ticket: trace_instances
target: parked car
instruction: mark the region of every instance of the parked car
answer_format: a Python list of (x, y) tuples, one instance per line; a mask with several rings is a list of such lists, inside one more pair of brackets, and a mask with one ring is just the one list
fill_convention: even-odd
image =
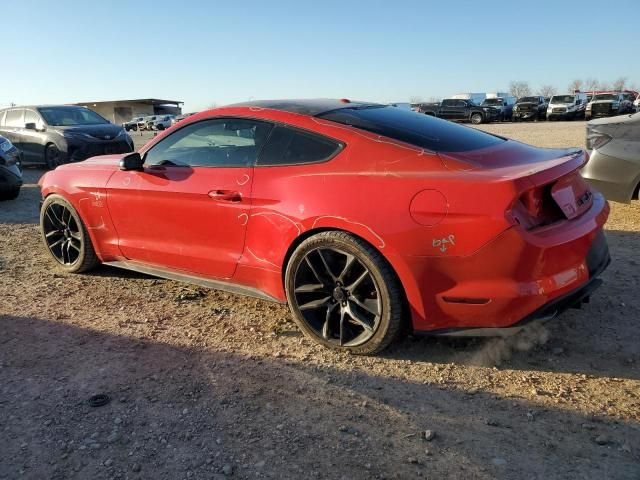
[(602, 195), (588, 186), (577, 172), (587, 158), (580, 149), (542, 149), (449, 122), (386, 105), (343, 100), (255, 101), (202, 112), (158, 135), (137, 152), (66, 165), (44, 175), (40, 182), (43, 198), (40, 221), (43, 243), (53, 260), (66, 272), (83, 272), (101, 263), (290, 304), (293, 317), (305, 334), (326, 346), (362, 354), (380, 351), (399, 335), (406, 319), (413, 330), (435, 334), (512, 334), (529, 322), (549, 320), (570, 306), (581, 304), (602, 282), (597, 278), (610, 262), (602, 227), (610, 210)]
[(610, 93), (603, 93), (595, 94), (590, 102), (587, 104), (586, 109), (585, 117), (588, 121), (592, 118), (616, 116), (627, 113), (634, 113), (634, 108), (633, 104), (622, 92), (612, 92)]
[(155, 115), (151, 116), (145, 117), (145, 125), (144, 130), (150, 131), (154, 130), (154, 125), (157, 120), (162, 117), (159, 115)]
[(7, 138), (0, 136), (0, 200), (12, 200), (18, 197), (23, 183), (22, 178), (22, 174), (21, 155), (19, 150)]
[(546, 116), (548, 120), (561, 119), (573, 120), (574, 119), (584, 118), (587, 101), (587, 95), (583, 93), (573, 93), (575, 94), (557, 95), (552, 96), (547, 108), (547, 114)]
[(420, 105), (419, 113), (454, 121), (469, 121), (474, 124), (488, 123), (499, 119), (500, 110), (497, 108), (477, 105), (470, 100), (458, 99), (445, 99), (438, 103), (426, 103)]
[(58, 106), (32, 106), (16, 107), (0, 110), (0, 135), (6, 137), (21, 151), (25, 162), (45, 163), (50, 170), (63, 163), (80, 161), (93, 156), (105, 154), (124, 153), (133, 151), (133, 141), (123, 127), (112, 124), (92, 110), (78, 106), (62, 105)]
[(138, 129), (138, 125), (142, 122), (144, 121), (144, 117), (135, 117), (129, 121), (122, 124), (126, 131), (131, 131), (129, 130), (137, 131)]
[(487, 98), (487, 93), (474, 93), (468, 92), (470, 93), (460, 93), (452, 95), (449, 99), (466, 100), (471, 100), (474, 104), (479, 105)]
[(189, 117), (196, 114), (198, 112), (193, 112), (191, 113), (184, 113), (173, 117), (172, 121), (172, 125), (176, 124)]
[(155, 116), (146, 116), (141, 118), (141, 119), (138, 123), (138, 130), (144, 131), (147, 130), (148, 122), (153, 121), (152, 119), (155, 119)]
[(163, 130), (170, 127), (173, 123), (173, 118), (176, 118), (172, 115), (166, 115), (162, 116), (158, 116), (155, 121), (151, 125), (151, 129), (156, 130)]
[(548, 102), (543, 96), (529, 96), (518, 99), (513, 108), (513, 121), (541, 120), (546, 118)]
[(512, 97), (508, 97), (504, 98), (500, 97), (487, 97), (481, 104), (482, 107), (492, 107), (498, 109), (499, 113), (497, 119), (501, 121), (511, 121), (513, 113), (513, 107), (516, 100)]
[(596, 188), (603, 192), (607, 199), (623, 203), (628, 203), (634, 199), (639, 199), (640, 183), (640, 113), (630, 115), (598, 119), (590, 121), (586, 126), (587, 140), (587, 148), (590, 154), (590, 159), (581, 171), (582, 176)]
[(640, 94), (638, 94), (638, 95), (634, 101), (633, 104), (636, 112), (640, 112)]

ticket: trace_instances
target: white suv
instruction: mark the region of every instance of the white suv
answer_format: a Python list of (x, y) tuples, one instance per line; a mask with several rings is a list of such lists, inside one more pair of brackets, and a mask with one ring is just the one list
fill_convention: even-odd
[(166, 115), (164, 116), (156, 116), (155, 121), (151, 125), (151, 129), (156, 130), (163, 130), (170, 127), (172, 125), (172, 121), (175, 115)]
[(587, 102), (587, 95), (584, 93), (573, 93), (575, 94), (556, 95), (552, 96), (547, 107), (547, 120), (551, 120), (559, 118), (564, 119), (569, 119), (584, 118)]

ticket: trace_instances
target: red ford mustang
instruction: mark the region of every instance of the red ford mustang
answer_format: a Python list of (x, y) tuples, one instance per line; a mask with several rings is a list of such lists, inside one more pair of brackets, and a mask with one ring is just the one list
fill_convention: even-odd
[(83, 272), (101, 263), (290, 304), (293, 315), (303, 332), (324, 345), (367, 354), (383, 349), (402, 331), (403, 321), (408, 319), (414, 332), (478, 335), (513, 332), (528, 321), (550, 319), (568, 307), (584, 302), (601, 281), (596, 278), (609, 264), (608, 248), (602, 229), (610, 209), (601, 194), (590, 189), (577, 172), (588, 160), (583, 150), (537, 148), (428, 116), (388, 106), (344, 100), (311, 100), (303, 101), (259, 101), (210, 110), (194, 115), (150, 141), (139, 153), (96, 157), (77, 164), (64, 165), (42, 177), (41, 229), (44, 243), (54, 259), (68, 272)]

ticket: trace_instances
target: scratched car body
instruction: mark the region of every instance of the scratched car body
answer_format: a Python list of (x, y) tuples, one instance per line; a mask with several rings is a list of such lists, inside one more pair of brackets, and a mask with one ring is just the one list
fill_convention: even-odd
[(602, 229), (610, 208), (600, 193), (590, 189), (577, 172), (587, 159), (579, 149), (540, 149), (446, 121), (389, 106), (344, 100), (259, 101), (200, 112), (162, 133), (136, 153), (98, 157), (51, 171), (42, 178), (41, 226), (44, 245), (62, 268), (77, 273), (102, 263), (289, 304), (297, 324), (308, 335), (326, 346), (364, 353), (381, 351), (409, 325), (413, 331), (435, 334), (483, 335), (515, 332), (529, 321), (548, 320), (572, 305), (580, 305), (601, 282), (597, 278), (610, 261)]

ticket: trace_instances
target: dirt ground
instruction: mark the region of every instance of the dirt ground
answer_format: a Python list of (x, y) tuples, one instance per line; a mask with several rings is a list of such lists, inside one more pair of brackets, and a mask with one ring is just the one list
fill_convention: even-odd
[[(614, 263), (603, 275), (605, 284), (581, 310), (571, 310), (545, 327), (533, 328), (516, 338), (455, 341), (431, 338), (407, 338), (376, 357), (357, 357), (325, 350), (300, 335), (284, 306), (104, 267), (85, 275), (67, 275), (55, 269), (40, 243), (37, 225), (40, 169), (27, 168), (24, 191), (16, 201), (0, 203), (0, 479), (263, 479), (407, 479), (411, 478), (518, 479), (640, 479), (640, 247), (640, 204), (613, 204), (607, 232)], [(575, 146), (584, 144), (584, 122), (543, 123), (483, 126), (487, 130), (542, 146)], [(112, 398), (106, 406), (91, 408), (86, 400), (103, 392)]]

